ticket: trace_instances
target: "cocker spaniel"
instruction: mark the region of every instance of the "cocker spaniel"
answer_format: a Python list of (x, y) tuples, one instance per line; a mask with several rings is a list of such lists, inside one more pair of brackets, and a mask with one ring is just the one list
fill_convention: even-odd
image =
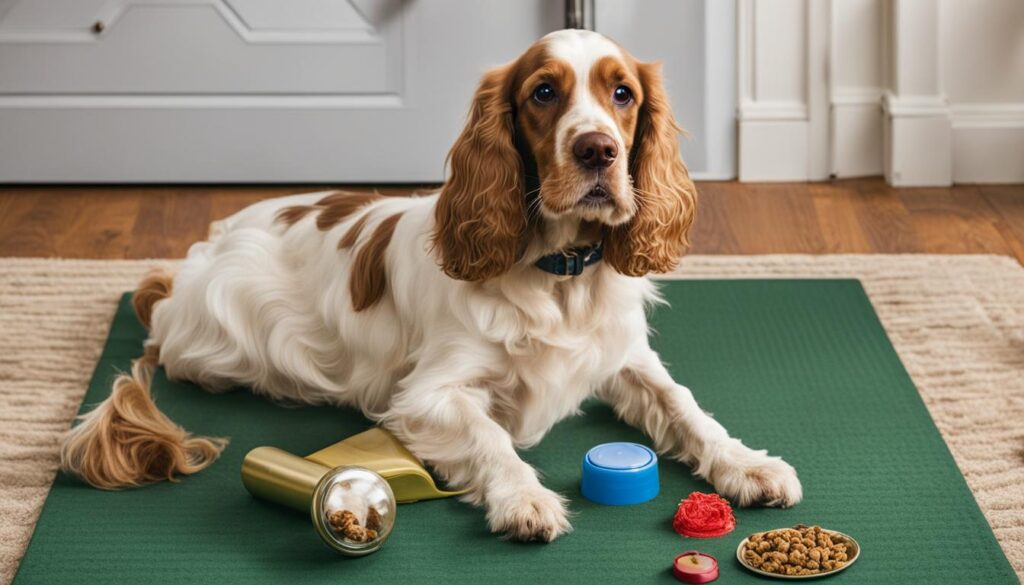
[(737, 504), (794, 505), (803, 495), (795, 470), (781, 459), (747, 447), (699, 407), (689, 389), (674, 382), (649, 344), (645, 307), (660, 300), (655, 285), (646, 275), (671, 271), (683, 252), (697, 196), (678, 149), (678, 132), (657, 65), (640, 62), (611, 40), (593, 32), (566, 30), (546, 35), (512, 63), (486, 72), (474, 96), (467, 124), (450, 152), (450, 177), (438, 193), (408, 198), (334, 192), (299, 195), (259, 202), (220, 222), (209, 240), (195, 244), (176, 274), (153, 273), (139, 285), (134, 301), (139, 317), (150, 329), (145, 356), (115, 382), (112, 395), (72, 430), (62, 450), (64, 468), (101, 489), (138, 485), (200, 470), (215, 460), (225, 442), (190, 435), (157, 411), (147, 391), (153, 366), (162, 365), (171, 379), (194, 381), (212, 392), (240, 386), (279, 400), (355, 407), (386, 428), (452, 486), (469, 490), (464, 499), (484, 507), (490, 528), (519, 540), (551, 541), (570, 529), (565, 498), (543, 486), (536, 472), (515, 451), (538, 443), (557, 421), (577, 413), (583, 400), (596, 396), (608, 402), (623, 420), (644, 430), (660, 453), (684, 462)]

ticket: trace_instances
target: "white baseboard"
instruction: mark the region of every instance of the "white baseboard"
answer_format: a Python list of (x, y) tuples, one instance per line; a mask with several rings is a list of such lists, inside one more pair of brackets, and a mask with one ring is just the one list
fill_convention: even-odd
[(953, 143), (953, 181), (960, 183), (1015, 183), (1024, 182), (1024, 104), (994, 104), (959, 105), (951, 108)]
[(691, 180), (700, 182), (701, 181), (705, 181), (709, 182), (713, 181), (717, 182), (726, 181), (730, 181), (736, 179), (735, 175), (730, 173), (713, 171), (705, 171), (701, 172), (696, 172), (690, 173)]
[(809, 128), (807, 104), (793, 101), (761, 101), (741, 103), (738, 113), (738, 180), (743, 181), (808, 181), (808, 158)]
[(888, 183), (894, 186), (947, 186), (952, 184), (952, 142), (950, 113), (945, 98), (941, 96), (899, 97), (887, 92), (882, 101), (883, 113), (883, 170)]
[(793, 119), (774, 120), (764, 119), (741, 119), (739, 123), (739, 181), (805, 181), (809, 179), (808, 157), (809, 130), (807, 120)]
[(872, 105), (833, 105), (831, 122), (832, 136), (832, 174), (838, 178), (846, 178), (881, 175), (883, 171), (883, 160), (881, 148), (883, 123), (881, 106), (877, 103)]
[[(943, 100), (930, 97), (895, 98), (872, 88), (845, 88), (834, 93), (831, 100), (832, 170), (836, 177), (844, 178), (884, 174), (896, 186), (947, 185), (951, 183), (1005, 183), (1024, 182), (1024, 103), (986, 103), (946, 105)], [(887, 154), (894, 146), (897, 151)]]
[(882, 136), (883, 127), (881, 102), (882, 88), (864, 87), (862, 88), (839, 88), (831, 95), (831, 162), (830, 166), (832, 175), (838, 178), (846, 178), (883, 175)]

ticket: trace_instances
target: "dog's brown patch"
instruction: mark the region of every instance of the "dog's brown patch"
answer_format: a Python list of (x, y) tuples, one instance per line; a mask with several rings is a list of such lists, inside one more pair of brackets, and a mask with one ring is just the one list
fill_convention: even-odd
[(356, 220), (349, 228), (340, 240), (338, 246), (339, 250), (347, 249), (353, 247), (357, 241), (369, 217), (370, 213), (368, 212), (356, 219)]
[(340, 223), (347, 217), (360, 208), (383, 197), (378, 192), (363, 193), (338, 191), (333, 192), (312, 205), (296, 205), (283, 208), (275, 215), (275, 220), (283, 223), (290, 227), (300, 221), (312, 212), (319, 211), (316, 221), (318, 229), (325, 231)]
[(318, 208), (313, 205), (297, 205), (287, 207), (280, 210), (275, 217), (275, 221), (281, 222), (285, 224), (289, 227), (297, 223), (307, 215)]
[(382, 198), (379, 193), (359, 193), (339, 192), (328, 196), (316, 204), (323, 209), (318, 216), (316, 222), (318, 229), (325, 231), (340, 223), (347, 217), (362, 207)]
[(631, 150), (639, 113), (638, 108), (629, 105), (623, 106), (616, 106), (611, 99), (616, 87), (625, 86), (633, 93), (636, 103), (642, 103), (644, 99), (643, 87), (634, 71), (619, 57), (605, 56), (598, 60), (592, 67), (590, 71), (589, 88), (593, 98), (609, 115), (615, 122), (623, 139), (626, 152)]
[(349, 281), (354, 310), (358, 312), (370, 307), (376, 303), (384, 294), (386, 286), (386, 271), (385, 254), (397, 224), (403, 214), (399, 212), (388, 217), (380, 222), (365, 244), (359, 250), (353, 264)]

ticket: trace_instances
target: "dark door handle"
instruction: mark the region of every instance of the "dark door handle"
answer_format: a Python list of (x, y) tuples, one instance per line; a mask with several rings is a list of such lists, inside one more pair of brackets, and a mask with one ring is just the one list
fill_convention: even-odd
[(582, 29), (586, 28), (585, 19), (585, 4), (586, 0), (566, 0), (565, 7), (565, 27), (571, 29)]

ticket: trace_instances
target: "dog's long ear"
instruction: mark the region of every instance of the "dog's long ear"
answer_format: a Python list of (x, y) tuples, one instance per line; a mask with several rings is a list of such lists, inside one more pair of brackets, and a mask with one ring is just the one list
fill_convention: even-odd
[(681, 130), (673, 116), (669, 99), (663, 87), (660, 64), (639, 63), (638, 68), (644, 96), (638, 121), (630, 161), (630, 170), (634, 183), (635, 215), (628, 223), (612, 228), (606, 236), (605, 259), (620, 273), (632, 276), (641, 276), (651, 272), (668, 272), (675, 268), (688, 243), (687, 235), (694, 217), (696, 202), (696, 191), (680, 155), (678, 140)]
[(509, 77), (511, 65), (486, 72), (474, 97), (466, 127), (456, 141), (449, 154), (451, 175), (441, 192), (435, 213), (434, 249), (438, 251), (443, 271), (453, 278), (470, 281), (481, 281), (502, 274), (515, 263), (518, 245), (527, 227), (523, 188), (523, 164), (515, 145), (514, 134), (514, 115)]

